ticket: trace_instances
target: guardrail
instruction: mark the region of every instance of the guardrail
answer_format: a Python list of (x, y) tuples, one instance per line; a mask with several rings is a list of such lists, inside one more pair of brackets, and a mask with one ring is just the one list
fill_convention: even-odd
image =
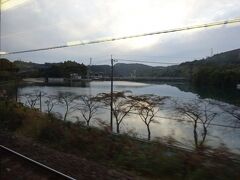
[(3, 151), (4, 151), (13, 155), (32, 164), (33, 165), (38, 167), (44, 170), (48, 170), (47, 171), (54, 174), (55, 175), (64, 179), (71, 180), (76, 180), (76, 179), (60, 172), (41, 163), (36, 161), (21, 154), (15, 151), (4, 146), (0, 145), (0, 150)]

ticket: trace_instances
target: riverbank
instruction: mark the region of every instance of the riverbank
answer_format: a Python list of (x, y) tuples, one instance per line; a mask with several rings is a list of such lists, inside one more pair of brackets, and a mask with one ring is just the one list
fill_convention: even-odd
[[(89, 86), (89, 83), (93, 81), (97, 81), (101, 82), (107, 81), (111, 81), (111, 79), (112, 78), (108, 77), (101, 78), (87, 79), (71, 80), (69, 79), (67, 80), (63, 78), (49, 78), (49, 80), (47, 83), (45, 78), (26, 78), (22, 80), (22, 84), (45, 86), (61, 86), (76, 87)], [(180, 83), (180, 84), (189, 82), (189, 80), (185, 78), (181, 77), (162, 77), (158, 78), (148, 77), (135, 77), (137, 78), (129, 77), (114, 77), (113, 80), (116, 81), (125, 81), (132, 82), (151, 83)]]
[[(139, 176), (144, 178), (163, 179), (237, 179), (240, 175), (239, 165), (231, 159), (232, 155), (223, 147), (212, 151), (212, 154), (206, 155), (204, 149), (191, 152), (170, 148), (160, 141), (155, 141), (151, 143), (140, 142), (130, 138), (127, 134), (119, 136), (113, 136), (109, 131), (108, 126), (103, 125), (102, 129), (91, 128), (87, 128), (79, 122), (75, 123), (61, 121), (53, 116), (42, 113), (36, 110), (32, 110), (21, 105), (11, 102), (1, 102), (0, 110), (1, 116), (1, 132), (6, 131), (11, 133), (12, 138), (1, 137), (1, 143), (8, 145), (12, 148), (17, 147), (17, 150), (25, 152), (27, 156), (40, 160), (44, 163), (45, 162), (61, 171), (65, 172), (74, 167), (76, 172), (84, 166), (86, 165), (77, 159), (73, 160), (70, 158), (68, 162), (65, 158), (60, 158), (62, 154), (66, 157), (82, 157), (88, 162), (94, 162), (99, 169), (103, 169), (102, 174), (112, 169), (120, 173), (127, 172), (127, 177), (133, 177), (134, 180)], [(98, 178), (98, 170), (94, 171), (89, 167), (89, 175), (93, 171)], [(27, 142), (26, 148), (21, 149), (17, 144), (24, 144)], [(109, 179), (117, 179), (114, 177), (109, 176)], [(79, 177), (84, 172), (80, 171)], [(40, 158), (45, 157), (41, 160), (36, 157)]]
[[(125, 180), (142, 179), (132, 172), (125, 171), (105, 166), (103, 164), (88, 160), (80, 155), (68, 154), (43, 145), (36, 142), (29, 138), (8, 133), (0, 133), (0, 144), (8, 147), (13, 149), (18, 152), (20, 152), (24, 155), (28, 157), (44, 164), (61, 172), (69, 175), (77, 179), (89, 179), (87, 180), (96, 179), (106, 180), (109, 179), (120, 179)], [(20, 177), (28, 179), (40, 179), (47, 176), (47, 175), (40, 172), (30, 166), (22, 165), (22, 162), (18, 162), (18, 167), (16, 172), (16, 165), (10, 164), (9, 161), (10, 160), (2, 162), (2, 174), (5, 178), (9, 178)]]

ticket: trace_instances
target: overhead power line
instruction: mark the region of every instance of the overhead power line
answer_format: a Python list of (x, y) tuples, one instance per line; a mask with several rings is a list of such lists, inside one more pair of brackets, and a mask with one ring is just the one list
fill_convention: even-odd
[(163, 62), (151, 61), (137, 60), (123, 59), (117, 59), (115, 60), (120, 61), (133, 62), (144, 63), (159, 64), (173, 65), (177, 65), (180, 63), (173, 63)]
[(163, 34), (178, 32), (182, 31), (186, 31), (195, 29), (206, 28), (223, 25), (230, 24), (240, 23), (240, 18), (236, 18), (234, 19), (221, 21), (209, 23), (202, 24), (190, 26), (183, 27), (179, 28), (171, 29), (160, 31), (148, 33), (134, 35), (119, 37), (113, 38), (109, 38), (97, 40), (89, 41), (78, 41), (68, 42), (64, 45), (54, 46), (35, 49), (26, 50), (9, 52), (3, 52), (0, 54), (8, 55), (13, 54), (26, 53), (42, 51), (57, 49), (65, 48), (69, 47), (80, 46), (84, 45), (101, 43), (108, 42), (116, 41), (120, 40), (136, 38), (141, 37), (156, 35)]
[[(184, 122), (192, 124), (193, 122), (190, 120), (185, 119), (183, 118), (184, 119), (177, 118), (173, 118), (164, 116), (160, 116), (156, 115), (155, 117), (161, 119), (170, 120), (178, 122)], [(211, 126), (214, 126), (227, 128), (238, 129), (236, 130), (240, 129), (240, 127), (232, 126), (233, 125), (228, 125), (213, 123), (208, 124)], [(139, 115), (139, 113), (133, 112), (129, 112), (129, 114), (138, 115)], [(111, 109), (107, 108), (101, 107), (100, 109), (110, 110)], [(204, 124), (200, 121), (196, 123), (200, 124)]]
[(200, 57), (195, 57), (179, 56), (172, 56), (156, 55), (142, 55), (138, 56), (132, 55), (127, 55), (115, 54), (115, 56), (126, 57), (139, 58), (139, 57), (143, 58), (141, 57), (145, 58), (149, 58), (153, 59), (154, 57), (154, 59), (158, 58), (171, 59), (199, 59), (203, 58), (199, 56)]

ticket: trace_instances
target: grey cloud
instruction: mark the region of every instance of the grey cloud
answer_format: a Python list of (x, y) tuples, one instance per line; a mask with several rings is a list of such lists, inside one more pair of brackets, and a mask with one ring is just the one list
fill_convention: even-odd
[[(99, 1), (95, 0), (83, 1), (85, 0), (71, 0), (67, 1), (63, 0), (31, 0), (31, 2), (14, 9), (3, 12), (3, 17), (2, 28), (3, 32), (2, 37), (2, 46), (4, 51), (12, 51), (53, 46), (66, 43), (67, 41), (82, 40), (91, 40), (103, 37), (112, 36), (116, 34), (120, 34), (125, 32), (115, 32), (119, 27), (125, 29), (118, 24), (128, 19), (127, 13), (131, 16), (130, 12), (132, 8), (139, 8), (138, 3), (143, 3), (146, 1), (135, 1), (137, 6), (133, 7), (122, 6), (118, 8), (127, 8), (125, 9), (118, 9), (116, 5), (121, 4), (121, 0), (112, 1), (108, 0)], [(136, 49), (127, 46), (132, 40), (125, 40), (118, 42), (100, 44), (83, 46), (52, 51), (14, 55), (8, 57), (11, 59), (20, 59), (43, 63), (48, 61), (55, 62), (71, 59), (81, 62), (88, 63), (90, 57), (96, 58), (95, 63), (103, 56), (105, 60), (112, 54), (118, 57), (145, 59), (149, 60), (171, 62), (180, 62), (190, 60), (195, 57), (205, 57), (210, 55), (210, 49), (213, 48), (215, 52), (226, 51), (240, 47), (240, 26), (232, 27), (203, 30), (191, 33), (187, 32), (155, 36), (158, 42), (148, 47)], [(214, 20), (219, 20), (233, 18), (240, 16), (239, 12), (240, 6), (240, 1), (236, 0), (215, 0), (211, 1), (203, 0), (201, 1), (195, 0), (182, 1), (187, 4), (189, 11), (184, 21), (184, 25), (188, 25), (201, 22), (210, 22)], [(161, 7), (165, 7), (164, 5), (165, 1), (154, 0), (149, 2), (143, 11), (152, 11), (151, 6), (157, 14), (156, 6), (161, 12)], [(153, 31), (157, 29), (157, 24), (163, 21), (157, 17), (152, 17), (154, 20), (152, 26), (147, 28)], [(131, 19), (129, 26), (135, 27), (134, 18)], [(144, 26), (146, 22), (139, 21)], [(125, 19), (121, 17), (125, 15)], [(160, 56), (166, 56), (165, 58)]]

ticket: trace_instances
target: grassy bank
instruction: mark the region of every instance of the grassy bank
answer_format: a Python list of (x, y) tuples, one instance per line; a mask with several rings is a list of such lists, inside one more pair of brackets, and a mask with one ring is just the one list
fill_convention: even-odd
[(53, 116), (42, 113), (37, 110), (33, 110), (16, 103), (7, 101), (0, 101), (0, 125), (1, 131), (11, 132), (17, 136), (28, 137), (32, 142), (36, 142), (59, 151), (67, 153), (81, 156), (112, 168), (113, 167), (135, 172), (140, 176), (156, 179), (156, 178), (163, 179), (240, 179), (240, 169), (239, 164), (237, 164), (230, 159), (230, 154), (223, 148), (212, 151), (212, 155), (206, 156), (204, 151), (187, 152), (169, 148), (161, 142), (147, 143), (131, 139), (128, 135), (115, 136), (110, 134), (107, 127), (100, 129), (84, 127), (81, 123), (64, 122), (58, 119)]

